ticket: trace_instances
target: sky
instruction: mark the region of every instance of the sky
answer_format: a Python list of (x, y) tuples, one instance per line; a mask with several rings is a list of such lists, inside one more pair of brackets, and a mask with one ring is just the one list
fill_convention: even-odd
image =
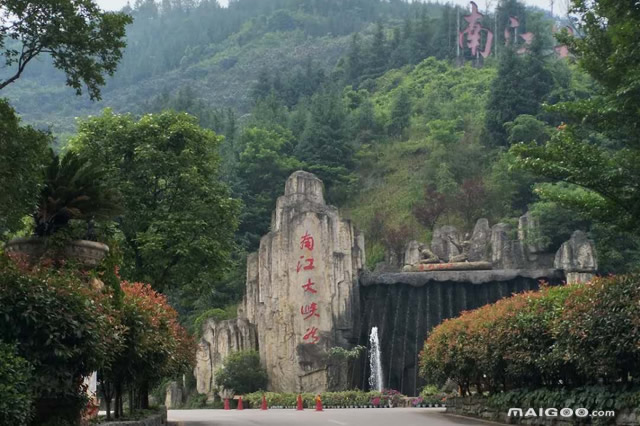
[[(110, 10), (120, 10), (127, 2), (127, 0), (97, 0), (97, 2), (103, 9)], [(566, 8), (569, 0), (555, 0), (554, 11), (556, 15), (562, 15), (566, 14)], [(524, 4), (537, 6), (547, 10), (550, 8), (550, 0), (524, 0)], [(491, 10), (498, 2), (497, 0), (476, 0), (477, 3), (481, 12), (484, 12), (487, 8), (487, 4)], [(453, 3), (465, 6), (469, 4), (469, 0), (448, 0)], [(227, 0), (219, 0), (219, 4), (226, 5)], [(131, 0), (131, 4), (135, 3), (135, 0)], [(442, 0), (440, 1), (444, 3), (446, 1)]]

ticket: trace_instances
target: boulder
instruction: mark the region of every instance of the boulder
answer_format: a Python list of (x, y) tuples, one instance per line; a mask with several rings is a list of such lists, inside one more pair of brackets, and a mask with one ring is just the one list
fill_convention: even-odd
[(512, 229), (510, 225), (503, 223), (498, 223), (491, 228), (491, 260), (494, 269), (520, 269), (525, 267), (527, 262), (525, 258), (523, 246), (521, 241), (512, 239)]
[(404, 265), (414, 265), (420, 263), (420, 244), (418, 241), (412, 240), (407, 245), (405, 249), (404, 259), (403, 261)]
[(167, 409), (173, 409), (181, 407), (183, 403), (183, 390), (181, 386), (175, 381), (171, 381), (167, 386), (166, 390), (165, 405)]
[(585, 232), (581, 231), (575, 231), (569, 240), (562, 244), (555, 256), (554, 263), (554, 268), (564, 270), (567, 277), (567, 282), (584, 282), (590, 280), (597, 269), (597, 257), (594, 243), (590, 240)]
[(468, 258), (468, 262), (488, 261), (491, 257), (490, 249), (491, 235), (491, 229), (488, 220), (483, 217), (476, 222), (471, 239), (471, 244), (469, 249)]
[(519, 218), (518, 225), (518, 238), (522, 243), (528, 258), (534, 260), (536, 254), (543, 253), (549, 248), (540, 241), (540, 228), (538, 219), (533, 216), (530, 212), (528, 212)]
[(453, 226), (446, 225), (446, 226), (439, 227), (434, 230), (431, 243), (431, 248), (432, 252), (445, 262), (449, 261), (452, 257), (461, 253), (455, 245), (451, 243), (451, 239), (460, 245), (461, 243), (461, 239), (458, 230)]

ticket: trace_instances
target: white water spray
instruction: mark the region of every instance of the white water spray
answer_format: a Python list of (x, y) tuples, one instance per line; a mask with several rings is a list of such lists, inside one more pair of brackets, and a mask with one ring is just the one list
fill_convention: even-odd
[(383, 391), (383, 379), (381, 363), (381, 357), (379, 340), (378, 335), (378, 327), (372, 327), (369, 340), (370, 342), (370, 351), (369, 353), (370, 369), (369, 385), (372, 390)]

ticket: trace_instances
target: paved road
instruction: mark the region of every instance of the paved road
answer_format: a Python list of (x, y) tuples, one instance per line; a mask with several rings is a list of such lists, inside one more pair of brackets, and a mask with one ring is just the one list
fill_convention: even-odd
[(258, 426), (286, 426), (290, 425), (317, 426), (422, 426), (487, 425), (486, 423), (453, 416), (445, 415), (442, 408), (397, 408), (395, 409), (327, 409), (322, 412), (306, 409), (301, 412), (289, 409), (276, 409), (264, 411), (254, 409), (241, 411), (233, 410), (228, 411), (220, 410), (169, 410), (168, 415), (169, 423), (178, 426), (237, 426), (241, 425)]

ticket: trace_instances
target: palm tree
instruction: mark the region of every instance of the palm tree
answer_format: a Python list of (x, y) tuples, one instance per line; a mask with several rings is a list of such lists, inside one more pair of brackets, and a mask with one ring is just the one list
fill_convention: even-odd
[(118, 192), (106, 186), (105, 171), (73, 152), (67, 152), (62, 157), (52, 154), (52, 160), (46, 171), (45, 182), (40, 194), (36, 210), (33, 215), (35, 222), (35, 234), (42, 237), (51, 235), (68, 225), (69, 221), (73, 219), (86, 220), (109, 220), (121, 212)]

